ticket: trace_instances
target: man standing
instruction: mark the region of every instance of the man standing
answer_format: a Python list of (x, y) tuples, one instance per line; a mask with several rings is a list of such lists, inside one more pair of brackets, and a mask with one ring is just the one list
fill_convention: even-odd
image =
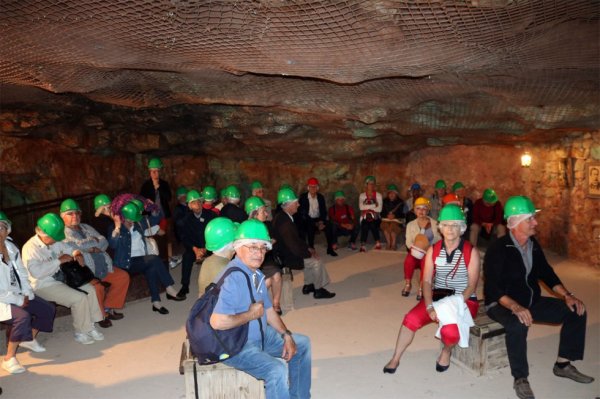
[[(495, 241), (486, 252), (484, 263), (484, 292), (486, 309), (489, 316), (503, 325), (506, 332), (506, 345), (516, 393), (520, 399), (535, 398), (527, 379), (529, 372), (527, 354), (527, 336), (529, 327), (535, 322), (562, 324), (558, 355), (553, 371), (556, 376), (568, 378), (581, 383), (591, 383), (594, 379), (579, 372), (570, 362), (583, 359), (587, 316), (583, 302), (565, 288), (561, 281), (547, 261), (540, 245), (534, 237), (537, 223), (535, 215), (537, 211), (529, 198), (522, 196), (510, 197), (504, 208), (504, 216), (508, 222), (509, 234)], [(543, 282), (560, 298), (542, 296), (538, 280)]]
[(327, 271), (314, 249), (308, 247), (305, 241), (300, 238), (297, 227), (293, 221), (293, 216), (297, 213), (299, 205), (298, 200), (294, 192), (289, 188), (282, 188), (278, 194), (278, 203), (281, 207), (281, 211), (276, 214), (273, 221), (273, 234), (276, 241), (274, 251), (281, 259), (284, 266), (293, 269), (304, 269), (304, 285), (302, 289), (303, 294), (307, 295), (313, 293), (314, 299), (326, 299), (335, 297), (335, 293), (330, 292), (324, 288), (330, 281)]

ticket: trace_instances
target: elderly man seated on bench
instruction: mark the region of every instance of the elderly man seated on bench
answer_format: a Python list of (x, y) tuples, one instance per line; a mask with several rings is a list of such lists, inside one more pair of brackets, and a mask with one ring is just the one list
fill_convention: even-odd
[[(223, 272), (232, 267), (239, 267), (253, 283), (250, 288), (245, 277), (239, 272), (233, 272), (226, 277), (220, 291), (219, 298), (210, 320), (211, 326), (217, 330), (226, 330), (249, 323), (247, 342), (239, 353), (225, 360), (225, 364), (248, 373), (256, 378), (265, 380), (267, 399), (309, 398), (311, 385), (311, 353), (309, 337), (298, 334), (292, 334), (272, 306), (271, 300), (264, 281), (266, 277), (260, 270), (266, 252), (271, 249), (271, 241), (265, 224), (255, 219), (242, 222), (236, 233), (234, 244), (236, 257)], [(249, 288), (256, 302), (252, 303)]]

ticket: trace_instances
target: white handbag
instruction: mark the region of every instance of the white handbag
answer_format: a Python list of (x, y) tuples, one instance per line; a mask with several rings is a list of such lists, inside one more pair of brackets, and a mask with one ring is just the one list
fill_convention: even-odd
[(150, 255), (159, 255), (159, 250), (158, 245), (156, 241), (153, 237), (145, 237), (147, 254)]

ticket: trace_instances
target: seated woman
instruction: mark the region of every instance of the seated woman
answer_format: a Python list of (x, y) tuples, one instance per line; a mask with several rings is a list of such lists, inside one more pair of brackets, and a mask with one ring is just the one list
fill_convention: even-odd
[[(439, 322), (433, 302), (435, 297), (439, 299), (437, 293), (441, 290), (453, 291), (445, 294), (460, 294), (473, 318), (477, 314), (478, 304), (475, 294), (477, 283), (479, 278), (480, 262), (479, 252), (472, 247), (469, 242), (460, 237), (466, 229), (466, 220), (461, 209), (455, 205), (448, 205), (441, 209), (439, 219), (443, 240), (435, 244), (428, 249), (425, 260), (423, 283), (423, 290), (424, 298), (412, 309), (406, 315), (399, 333), (393, 357), (383, 368), (383, 372), (393, 374), (399, 365), (401, 357), (412, 341), (417, 330), (426, 325), (433, 322)], [(441, 339), (444, 346), (436, 362), (436, 371), (441, 372), (446, 371), (449, 366), (452, 348), (459, 342), (460, 336), (457, 324), (446, 324), (441, 329)]]
[[(272, 295), (272, 302), (273, 308), (278, 314), (282, 314), (280, 303), (282, 290), (282, 284), (281, 267), (276, 263), (272, 249), (265, 254), (263, 263), (260, 268), (265, 276), (267, 289), (271, 289)], [(249, 217), (248, 219), (257, 219), (265, 224), (271, 236), (272, 236), (272, 228), (267, 209), (266, 204), (262, 198), (258, 197), (249, 197), (245, 204), (245, 210)]]
[(16, 353), (19, 346), (35, 352), (43, 352), (47, 350), (35, 339), (39, 331), (52, 332), (55, 313), (55, 307), (41, 298), (35, 296), (28, 280), (28, 274), (24, 267), (17, 247), (8, 239), (11, 229), (11, 222), (4, 213), (0, 211), (0, 321), (11, 326), (8, 338), (7, 352), (2, 362), (2, 368), (12, 374), (22, 373), (27, 370), (16, 360)]
[(396, 240), (401, 231), (402, 221), (404, 218), (404, 201), (399, 196), (397, 185), (391, 184), (387, 188), (387, 196), (383, 200), (381, 228), (386, 239), (386, 249), (391, 250), (396, 250)]
[(381, 193), (375, 191), (376, 180), (374, 176), (367, 176), (365, 179), (365, 191), (359, 195), (359, 209), (361, 213), (360, 219), (361, 241), (360, 252), (366, 252), (365, 244), (368, 237), (369, 230), (371, 231), (375, 242), (375, 249), (381, 249), (379, 230), (381, 221), (381, 214), (383, 202)]
[(152, 310), (161, 314), (169, 314), (168, 310), (161, 305), (159, 291), (160, 283), (166, 288), (166, 296), (168, 300), (182, 301), (186, 297), (180, 297), (174, 287), (174, 281), (160, 257), (156, 255), (149, 254), (148, 246), (144, 237), (144, 232), (149, 226), (147, 220), (142, 217), (142, 211), (133, 201), (124, 205), (119, 212), (113, 212), (113, 219), (114, 223), (111, 227), (112, 232), (108, 240), (110, 247), (114, 249), (114, 264), (130, 273), (143, 273), (147, 281), (151, 296)]
[[(414, 203), (414, 208), (417, 218), (407, 224), (405, 238), (405, 244), (409, 252), (406, 257), (404, 263), (405, 285), (402, 291), (402, 296), (407, 297), (410, 293), (412, 285), (412, 280), (415, 268), (419, 267), (423, 276), (423, 263), (424, 261), (423, 252), (416, 250), (415, 246), (415, 242), (417, 235), (424, 235), (427, 239), (429, 245), (439, 241), (440, 237), (437, 227), (437, 222), (428, 216), (430, 205), (430, 201), (424, 197), (418, 197)], [(420, 285), (419, 283), (419, 289), (416, 300), (420, 300), (422, 296)], [(426, 249), (427, 245), (416, 245), (421, 249)]]

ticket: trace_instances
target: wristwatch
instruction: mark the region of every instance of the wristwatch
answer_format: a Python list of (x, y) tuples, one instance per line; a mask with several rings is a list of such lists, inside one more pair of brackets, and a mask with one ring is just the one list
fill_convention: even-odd
[(281, 335), (281, 338), (284, 339), (285, 337), (285, 335), (289, 335), (290, 337), (292, 336), (292, 332), (291, 331), (286, 329)]

